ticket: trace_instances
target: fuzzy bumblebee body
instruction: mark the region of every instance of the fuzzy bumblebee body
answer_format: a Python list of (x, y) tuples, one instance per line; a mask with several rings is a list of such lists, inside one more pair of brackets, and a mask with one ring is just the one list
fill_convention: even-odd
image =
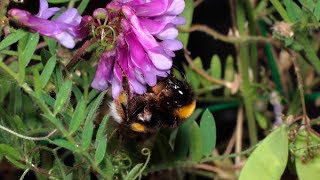
[(192, 114), (195, 108), (196, 104), (194, 96), (194, 93), (189, 84), (170, 76), (159, 81), (154, 87), (148, 87), (147, 92), (141, 95), (134, 95), (133, 97), (129, 98), (128, 92), (122, 93), (119, 98), (113, 101), (110, 105), (110, 114), (116, 122), (120, 124), (120, 126), (127, 128), (138, 133), (154, 133), (158, 128), (165, 127), (177, 127), (181, 122)]

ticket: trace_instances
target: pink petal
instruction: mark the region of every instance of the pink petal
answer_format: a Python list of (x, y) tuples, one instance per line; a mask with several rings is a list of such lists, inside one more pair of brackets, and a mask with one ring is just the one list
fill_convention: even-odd
[(184, 0), (173, 0), (171, 4), (170, 4), (168, 9), (167, 10), (166, 14), (178, 15), (182, 13), (185, 7), (185, 3)]
[(162, 40), (170, 39), (174, 39), (177, 38), (178, 34), (178, 30), (173, 26), (167, 26), (164, 30), (156, 35), (156, 37)]
[(69, 34), (65, 32), (62, 32), (62, 33), (55, 35), (54, 38), (57, 39), (58, 42), (67, 48), (71, 49), (74, 48), (75, 44), (75, 42), (72, 36)]
[(168, 5), (168, 0), (152, 0), (152, 1), (138, 5), (132, 7), (135, 11), (137, 16), (157, 16), (162, 14), (166, 12)]
[(135, 34), (138, 38), (143, 47), (147, 49), (151, 49), (158, 46), (158, 43), (153, 36), (149, 33), (147, 29), (142, 26), (141, 25), (139, 20), (132, 10), (129, 8), (125, 6), (122, 9), (122, 10), (124, 14), (127, 18), (128, 19)]
[(165, 52), (159, 48), (151, 50), (147, 50), (147, 52), (149, 56), (150, 59), (156, 68), (160, 70), (169, 70), (172, 66), (172, 59), (166, 55), (165, 56)]

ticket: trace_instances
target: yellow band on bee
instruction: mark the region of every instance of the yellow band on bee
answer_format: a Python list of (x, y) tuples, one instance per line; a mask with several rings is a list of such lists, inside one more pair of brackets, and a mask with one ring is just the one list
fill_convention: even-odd
[(132, 125), (131, 123), (131, 128), (133, 131), (140, 132), (145, 132), (145, 126), (139, 123), (133, 123)]
[(193, 102), (187, 105), (180, 108), (175, 111), (176, 115), (182, 119), (186, 119), (187, 118), (194, 112), (196, 105), (196, 101), (193, 101)]

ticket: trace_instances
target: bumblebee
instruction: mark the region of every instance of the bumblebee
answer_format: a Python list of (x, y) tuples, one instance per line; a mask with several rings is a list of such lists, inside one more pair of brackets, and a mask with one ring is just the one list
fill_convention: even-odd
[(123, 128), (125, 128), (137, 133), (144, 133), (144, 134), (156, 132), (160, 127), (168, 127), (175, 128), (182, 122), (192, 114), (196, 106), (196, 102), (194, 97), (194, 93), (190, 85), (183, 81), (179, 80), (172, 76), (169, 76), (158, 81), (158, 83), (154, 86), (147, 88), (147, 92), (141, 95), (136, 95), (129, 97), (128, 91), (121, 94), (119, 98), (110, 103), (110, 114), (117, 123)]

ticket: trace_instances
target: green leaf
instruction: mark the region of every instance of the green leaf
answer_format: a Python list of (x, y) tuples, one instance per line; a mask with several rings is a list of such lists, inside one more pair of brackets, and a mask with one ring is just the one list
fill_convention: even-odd
[(93, 121), (95, 117), (95, 114), (99, 107), (107, 91), (102, 91), (104, 92), (101, 92), (97, 98), (96, 98), (92, 104), (90, 104), (90, 109), (87, 116), (86, 121), (91, 120), (89, 121)]
[(213, 57), (212, 55), (210, 69), (210, 74), (213, 78), (220, 79), (221, 77), (222, 72), (221, 61), (218, 55), (214, 55)]
[(199, 76), (198, 74), (194, 72), (191, 68), (185, 65), (183, 65), (185, 72), (187, 78), (188, 76), (188, 81), (191, 85), (193, 88), (194, 89), (198, 89), (200, 85)]
[(26, 165), (23, 164), (19, 161), (15, 159), (10, 156), (7, 156), (6, 159), (16, 167), (22, 169), (27, 169)]
[(214, 118), (209, 110), (207, 109), (203, 114), (201, 118), (200, 124), (200, 128), (202, 137), (203, 145), (203, 155), (210, 155), (214, 149), (216, 144), (216, 127)]
[(77, 8), (77, 9), (80, 15), (81, 14), (82, 14), (86, 8), (89, 2), (89, 0), (82, 0), (80, 4)]
[[(227, 81), (233, 81), (235, 72), (234, 69), (234, 61), (232, 56), (230, 55), (229, 55), (226, 60), (226, 65), (224, 75), (224, 79)], [(230, 90), (229, 88), (225, 88), (224, 91), (224, 95), (226, 96), (230, 95)]]
[(15, 43), (22, 38), (28, 33), (20, 29), (16, 31), (7, 36), (6, 38), (0, 41), (0, 51), (9, 46)]
[[(204, 88), (205, 87), (210, 86), (211, 84), (209, 81), (204, 78), (200, 77), (200, 75), (196, 72), (194, 70), (194, 75), (195, 73), (197, 80), (198, 78), (198, 82), (200, 79), (200, 82)], [(200, 57), (196, 57), (198, 58), (195, 58), (193, 62), (194, 62), (194, 65), (198, 68), (203, 70), (203, 66), (202, 61)]]
[[(186, 19), (186, 25), (185, 23), (182, 27), (181, 25), (181, 29), (189, 29), (191, 26), (193, 17), (194, 7), (194, 0), (185, 0), (185, 8), (181, 16), (182, 17)], [(185, 48), (186, 46), (187, 48), (190, 33), (188, 33), (180, 32), (178, 38), (183, 44)]]
[(14, 158), (12, 159), (20, 160), (22, 159), (20, 154), (19, 151), (16, 150), (16, 148), (14, 148), (6, 144), (0, 144), (0, 154), (5, 155), (3, 156)]
[(44, 88), (47, 84), (54, 70), (56, 63), (56, 56), (52, 56), (48, 61), (44, 67), (44, 68), (41, 74), (41, 78), (42, 88)]
[(178, 128), (178, 130), (177, 134), (175, 138), (174, 149), (174, 153), (177, 159), (177, 160), (181, 160), (185, 158), (188, 152), (189, 146), (190, 137), (189, 136), (189, 129), (192, 122), (201, 114), (202, 110), (200, 109), (196, 109), (194, 113)]
[(268, 120), (266, 116), (265, 117), (264, 113), (259, 112), (255, 112), (255, 116), (259, 126), (260, 127), (265, 130), (268, 128)]
[(240, 173), (240, 180), (256, 179), (271, 180), (280, 179), (285, 169), (287, 163), (288, 157), (288, 139), (286, 130), (286, 126), (281, 126), (266, 137), (259, 145), (250, 156), (245, 165)]
[(284, 2), (283, 2), (286, 7), (287, 12), (290, 19), (294, 21), (296, 21), (300, 20), (303, 16), (303, 12), (299, 6), (292, 0), (284, 0)]
[(56, 97), (56, 100), (54, 106), (54, 114), (56, 114), (62, 110), (71, 93), (72, 87), (71, 89), (72, 85), (72, 81), (71, 80), (67, 80), (62, 86), (58, 93)]
[(95, 154), (95, 160), (96, 164), (99, 164), (103, 159), (105, 155), (107, 146), (106, 139), (101, 139), (97, 142), (97, 146)]
[(35, 51), (38, 44), (39, 40), (40, 37), (38, 33), (34, 33), (36, 34), (30, 34), (28, 38), (26, 46), (21, 55), (19, 58), (19, 61), (22, 61), (23, 65), (23, 67), (26, 67), (29, 63)]
[(44, 37), (45, 42), (48, 44), (48, 47), (51, 55), (55, 55), (56, 53), (57, 44), (56, 40), (48, 37)]
[(203, 144), (201, 131), (198, 125), (194, 120), (193, 122), (189, 128), (189, 135), (190, 139), (189, 144), (189, 154), (192, 160), (197, 161), (201, 159), (203, 150)]
[(108, 115), (104, 116), (104, 117), (99, 126), (96, 136), (96, 140), (100, 140), (101, 139), (104, 137), (105, 137), (105, 129), (107, 122), (109, 119), (109, 115)]
[(64, 139), (56, 139), (52, 141), (52, 143), (60, 147), (62, 147), (71, 151), (76, 152), (78, 151), (77, 148), (68, 141)]
[(82, 146), (85, 151), (90, 145), (93, 133), (93, 131), (94, 127), (92, 122), (90, 121), (86, 123), (84, 129), (82, 136)]
[(33, 72), (34, 82), (34, 86), (35, 92), (38, 96), (39, 97), (41, 96), (42, 86), (41, 82), (41, 78), (38, 70), (34, 69)]
[(42, 115), (47, 119), (54, 125), (59, 129), (64, 129), (64, 127), (62, 123), (56, 118), (52, 116), (48, 115), (44, 114), (46, 115)]
[(131, 169), (131, 170), (125, 178), (125, 180), (132, 180), (137, 176), (137, 172), (138, 174), (140, 170), (143, 166), (143, 163), (138, 163), (140, 164), (136, 164), (135, 167)]
[(80, 126), (85, 118), (86, 110), (86, 101), (83, 99), (81, 99), (76, 108), (73, 114), (73, 116), (71, 120), (69, 129), (70, 133), (71, 134), (77, 130)]
[[(320, 138), (313, 134), (310, 134), (307, 141), (307, 134), (305, 130), (301, 130), (298, 134), (295, 143), (295, 149), (298, 151), (295, 151), (295, 162), (297, 174), (300, 180), (303, 180), (320, 179), (319, 168), (320, 170), (320, 160), (319, 149), (317, 145), (320, 144)], [(307, 146), (306, 142), (309, 141), (309, 147), (307, 151)], [(305, 162), (302, 162), (302, 158), (304, 155)], [(311, 158), (307, 158), (311, 156), (310, 155), (315, 157)]]
[(314, 14), (317, 20), (320, 21), (320, 1), (317, 1), (315, 5), (315, 7)]

